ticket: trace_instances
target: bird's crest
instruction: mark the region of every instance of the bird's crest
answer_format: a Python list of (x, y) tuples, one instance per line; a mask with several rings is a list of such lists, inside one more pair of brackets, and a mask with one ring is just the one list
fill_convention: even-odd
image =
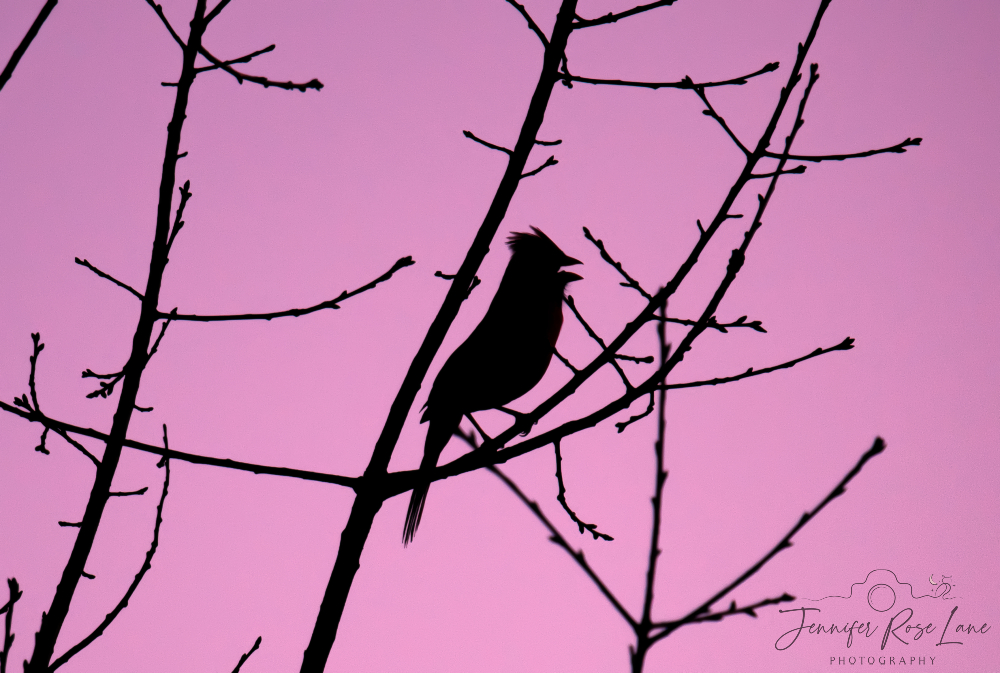
[(522, 253), (527, 253), (532, 256), (536, 255), (547, 256), (559, 261), (558, 266), (567, 266), (581, 263), (580, 261), (568, 256), (546, 235), (538, 228), (531, 226), (532, 233), (524, 232), (513, 232), (507, 240), (507, 244), (513, 254)]

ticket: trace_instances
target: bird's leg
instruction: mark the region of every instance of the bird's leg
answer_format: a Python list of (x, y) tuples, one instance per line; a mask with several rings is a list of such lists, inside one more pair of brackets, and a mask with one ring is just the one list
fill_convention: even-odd
[(466, 416), (470, 421), (483, 439), (484, 443), (491, 441), (491, 437), (488, 436), (474, 418), (471, 413), (465, 413)]
[[(497, 409), (514, 417), (516, 424), (520, 423), (528, 418), (528, 415), (502, 406), (496, 408)], [(530, 424), (528, 428), (521, 432), (519, 436), (524, 436), (528, 435), (532, 426), (538, 421), (535, 421)]]

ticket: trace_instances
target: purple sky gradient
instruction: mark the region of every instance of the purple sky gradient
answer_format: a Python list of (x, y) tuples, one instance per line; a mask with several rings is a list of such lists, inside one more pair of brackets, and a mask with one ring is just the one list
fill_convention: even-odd
[[(680, 383), (779, 363), (853, 336), (858, 345), (778, 373), (720, 387), (672, 392), (668, 397), (667, 484), (656, 619), (678, 618), (756, 561), (842, 477), (879, 434), (889, 446), (780, 556), (732, 596), (743, 604), (786, 592), (809, 599), (847, 592), (877, 567), (929, 594), (928, 576), (951, 575), (955, 600), (917, 600), (913, 621), (941, 625), (923, 641), (877, 647), (887, 616), (860, 602), (820, 603), (824, 623), (872, 619), (880, 634), (846, 648), (843, 636), (804, 636), (784, 652), (773, 644), (796, 620), (773, 607), (715, 624), (687, 626), (651, 650), (646, 670), (796, 672), (831, 669), (830, 656), (935, 656), (934, 671), (987, 671), (1000, 658), (1000, 629), (963, 636), (964, 645), (934, 647), (952, 606), (956, 622), (1000, 624), (997, 365), (1000, 238), (997, 183), (1000, 5), (984, 2), (833, 0), (810, 56), (821, 70), (795, 152), (824, 154), (865, 150), (920, 136), (924, 144), (904, 154), (817, 165), (783, 180), (718, 319), (761, 319), (768, 332), (706, 333), (670, 378)], [(461, 136), (465, 128), (495, 143), (513, 145), (540, 67), (542, 48), (516, 11), (502, 0), (422, 3), (235, 0), (208, 31), (205, 43), (216, 56), (233, 58), (275, 42), (277, 49), (244, 69), (279, 80), (322, 80), (318, 94), (265, 89), (213, 72), (198, 77), (189, 107), (178, 178), (194, 191), (165, 278), (160, 307), (188, 313), (235, 313), (309, 306), (370, 281), (406, 254), (418, 263), (338, 310), (264, 323), (174, 324), (145, 372), (138, 402), (156, 411), (134, 417), (129, 437), (157, 444), (166, 422), (172, 449), (347, 475), (361, 474), (399, 384), (449, 286), (433, 271), (455, 272), (482, 220), (505, 164), (504, 157)], [(26, 393), (31, 331), (43, 335), (37, 385), (43, 411), (68, 422), (107, 430), (116, 401), (84, 399), (95, 383), (78, 372), (118, 370), (127, 357), (140, 303), (72, 262), (81, 257), (138, 288), (145, 285), (164, 142), (180, 51), (143, 1), (65, 2), (57, 6), (0, 96), (0, 270), (0, 400)], [(406, 550), (399, 543), (408, 495), (387, 501), (375, 521), (328, 666), (330, 671), (625, 671), (631, 632), (583, 574), (494, 475), (478, 472), (434, 484), (417, 540)], [(154, 566), (108, 633), (66, 665), (65, 671), (227, 671), (260, 635), (264, 640), (243, 671), (298, 670), (352, 500), (346, 488), (175, 462)], [(594, 328), (609, 339), (643, 307), (580, 232), (588, 226), (649, 290), (667, 281), (697, 239), (696, 218), (710, 221), (743, 161), (691, 91), (577, 86), (556, 86), (540, 136), (563, 145), (535, 150), (530, 167), (554, 153), (560, 163), (523, 182), (430, 376), (483, 316), (507, 261), (506, 233), (538, 226), (584, 265), (571, 292)], [(682, 0), (674, 6), (573, 34), (568, 55), (574, 75), (663, 81), (727, 79), (780, 60), (782, 69), (741, 86), (710, 91), (711, 101), (746, 143), (760, 133), (815, 12), (815, 2)], [(576, 512), (616, 538), (612, 543), (582, 537), (558, 506), (551, 448), (516, 459), (505, 468), (586, 556), (629, 609), (640, 612), (649, 530), (655, 424), (651, 417), (618, 435), (612, 421), (563, 442), (568, 497)], [(0, 575), (20, 580), (11, 668), (28, 658), (75, 533), (56, 523), (80, 520), (92, 483), (93, 465), (58, 438), (49, 438), (52, 456), (35, 453), (40, 428), (0, 415)], [(151, 492), (109, 503), (96, 543), (56, 651), (61, 654), (104, 617), (133, 578), (148, 547), (160, 479), (155, 457), (126, 450), (114, 486)], [(747, 219), (725, 225), (669, 308), (674, 316), (694, 318), (720, 278)], [(622, 383), (605, 371), (538, 426), (545, 429), (617, 397)], [(35, 0), (0, 7), (0, 56), (10, 55), (43, 3)], [(427, 380), (394, 453), (392, 470), (417, 467), (427, 426), (417, 423)], [(558, 348), (579, 365), (598, 351), (569, 315)], [(556, 361), (541, 384), (513, 407), (530, 410), (570, 377)], [(166, 1), (166, 14), (184, 35), (194, 2)], [(533, 0), (526, 5), (547, 32), (559, 3)], [(630, 3), (580, 2), (583, 17), (626, 9)], [(651, 354), (655, 341), (650, 327), (627, 346), (633, 355)], [(504, 429), (504, 414), (483, 412), (486, 430)], [(756, 192), (747, 190), (734, 211), (752, 214)], [(444, 452), (449, 461), (464, 449), (456, 440)]]

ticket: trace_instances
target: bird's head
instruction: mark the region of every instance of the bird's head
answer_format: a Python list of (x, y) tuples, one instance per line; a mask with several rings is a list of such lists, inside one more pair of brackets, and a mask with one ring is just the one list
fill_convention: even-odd
[(565, 277), (564, 284), (582, 278), (578, 275), (570, 272), (559, 272), (560, 267), (582, 264), (582, 262), (565, 254), (554, 242), (539, 229), (531, 226), (533, 233), (519, 232), (512, 233), (507, 243), (512, 253), (512, 260), (517, 259), (534, 268), (553, 273), (558, 272), (561, 281)]

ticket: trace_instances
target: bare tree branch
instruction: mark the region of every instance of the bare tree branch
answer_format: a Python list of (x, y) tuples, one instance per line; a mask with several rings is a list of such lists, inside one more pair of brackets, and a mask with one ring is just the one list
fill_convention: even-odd
[(505, 147), (493, 144), (479, 138), (469, 131), (463, 129), (463, 135), (468, 138), (491, 149), (493, 149), (505, 153), (509, 156), (513, 154), (513, 151)]
[(707, 380), (661, 385), (657, 389), (676, 389), (718, 385), (768, 373), (782, 369), (790, 368), (803, 361), (834, 351), (849, 350), (854, 347), (854, 338), (848, 337), (837, 345), (826, 348), (818, 348), (806, 355), (777, 365), (756, 370), (752, 367), (741, 374), (728, 377), (715, 378)]
[[(599, 344), (602, 350), (607, 349), (607, 346), (603, 340), (591, 327), (583, 317), (577, 308), (573, 297), (570, 295), (564, 298), (566, 303), (570, 308), (574, 315), (592, 339)], [(623, 382), (627, 390), (634, 388), (622, 368), (617, 364), (617, 356), (608, 361), (618, 373)]]
[(558, 164), (558, 160), (556, 160), (554, 156), (550, 156), (545, 162), (535, 169), (522, 174), (520, 177), (522, 179), (530, 177), (535, 175), (539, 173), (546, 168), (554, 165)]
[(580, 17), (576, 17), (572, 27), (575, 29), (579, 29), (616, 22), (620, 19), (635, 15), (641, 13), (663, 6), (670, 6), (677, 0), (659, 0), (645, 5), (640, 5), (625, 11), (617, 13), (610, 13), (596, 19), (584, 19)]
[(514, 482), (495, 466), (489, 466), (488, 469), (500, 479), (536, 516), (550, 533), (550, 540), (569, 554), (595, 584), (601, 592), (629, 625), (635, 628), (637, 622), (603, 582), (586, 560), (583, 551), (573, 549), (542, 511), (538, 504), (526, 496)]
[(518, 11), (527, 22), (529, 27), (539, 39), (546, 50), (549, 46), (549, 42), (546, 36), (527, 11), (525, 7), (514, 0), (508, 0), (506, 1), (518, 10)]
[(89, 269), (97, 275), (108, 280), (131, 293), (141, 301), (143, 298), (142, 294), (127, 284), (102, 271), (93, 265), (86, 259), (82, 260), (78, 257), (74, 259), (76, 263)]
[(23, 593), (20, 589), (16, 577), (7, 579), (10, 599), (0, 610), (0, 614), (6, 613), (4, 635), (3, 647), (0, 651), (0, 673), (6, 673), (6, 666), (9, 655), (15, 636), (12, 632), (12, 624), (14, 605), (21, 598)]
[(648, 300), (652, 300), (652, 296), (642, 288), (640, 284), (625, 271), (621, 263), (610, 256), (602, 240), (595, 238), (587, 227), (583, 227), (583, 231), (586, 238), (597, 247), (603, 260), (617, 270), (627, 282), (620, 283), (621, 286), (631, 288), (639, 293)]
[[(49, 667), (49, 671), (54, 671), (67, 662), (75, 655), (103, 634), (106, 629), (128, 604), (131, 597), (146, 573), (151, 567), (151, 562), (158, 546), (163, 507), (168, 491), (170, 475), (169, 459), (165, 458), (160, 462), (165, 471), (164, 476), (164, 481), (159, 502), (157, 506), (152, 541), (143, 563), (124, 595), (114, 608), (94, 630), (53, 662)], [(168, 445), (167, 439), (166, 424), (163, 428), (165, 445)], [(123, 495), (116, 493), (112, 495)]]
[(909, 138), (893, 146), (889, 147), (848, 154), (816, 155), (785, 155), (769, 152), (765, 153), (766, 157), (778, 159), (784, 158), (788, 160), (817, 162), (828, 161), (841, 161), (856, 158), (862, 158), (885, 153), (905, 153), (907, 147), (918, 146), (922, 143), (922, 138), (917, 138)]
[(792, 546), (792, 538), (808, 523), (833, 500), (844, 493), (848, 484), (859, 473), (869, 460), (885, 450), (885, 441), (878, 436), (869, 450), (865, 452), (855, 465), (824, 499), (812, 510), (803, 514), (800, 519), (779, 542), (756, 563), (732, 582), (681, 619), (660, 624), (663, 630), (653, 636), (654, 641), (660, 640), (682, 626), (690, 623), (708, 614), (711, 607), (752, 576), (778, 553)]
[(566, 499), (566, 490), (561, 466), (562, 462), (562, 458), (560, 448), (560, 441), (553, 442), (556, 461), (556, 475), (558, 486), (558, 492), (557, 499), (572, 521), (577, 524), (580, 533), (588, 532), (593, 535), (594, 540), (601, 539), (608, 541), (613, 541), (613, 537), (597, 530), (597, 524), (587, 523), (581, 520), (569, 506)]
[(662, 88), (687, 89), (696, 90), (715, 87), (738, 85), (746, 84), (749, 79), (777, 70), (779, 66), (779, 62), (772, 62), (751, 73), (725, 80), (695, 83), (691, 78), (686, 76), (681, 81), (665, 82), (654, 82), (611, 79), (603, 79), (584, 77), (570, 74), (565, 68), (560, 73), (560, 80), (564, 82), (577, 82), (598, 85), (604, 85), (646, 88), (655, 90)]
[(344, 291), (337, 297), (307, 308), (300, 309), (296, 308), (269, 313), (256, 313), (225, 315), (205, 315), (169, 313), (159, 313), (157, 317), (174, 320), (205, 322), (211, 322), (245, 320), (270, 320), (283, 317), (297, 317), (325, 309), (340, 309), (339, 304), (345, 300), (372, 289), (379, 284), (389, 279), (399, 270), (415, 263), (410, 256), (398, 259), (389, 271), (370, 282), (352, 291)]
[[(334, 484), (354, 489), (358, 488), (359, 478), (289, 468), (269, 466), (182, 452), (126, 439), (123, 446), (148, 453), (186, 462), (251, 472), (257, 474), (265, 474), (295, 478), (311, 481)], [(62, 433), (71, 433), (108, 442), (111, 436), (94, 429), (74, 425), (50, 418), (37, 410), (24, 411), (16, 407), (0, 401), (0, 409), (29, 421), (40, 423), (65, 437)]]
[(57, 4), (58, 0), (47, 0), (45, 4), (21, 41), (14, 51), (8, 62), (0, 74), (0, 91), (3, 88), (12, 75), (19, 62), (36, 36), (46, 19)]
[(234, 669), (232, 673), (239, 673), (242, 666), (247, 660), (259, 647), (262, 641), (262, 637), (258, 636), (254, 644), (249, 651), (242, 655), (239, 662)]

